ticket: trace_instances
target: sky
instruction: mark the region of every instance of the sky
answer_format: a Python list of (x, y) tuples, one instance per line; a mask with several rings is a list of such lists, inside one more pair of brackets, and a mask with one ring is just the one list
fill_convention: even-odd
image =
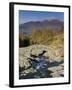
[(32, 21), (39, 21), (48, 20), (57, 19), (63, 21), (64, 21), (64, 13), (62, 12), (50, 12), (46, 11), (48, 12), (44, 11), (29, 11), (23, 10), (19, 10), (19, 22), (20, 24)]

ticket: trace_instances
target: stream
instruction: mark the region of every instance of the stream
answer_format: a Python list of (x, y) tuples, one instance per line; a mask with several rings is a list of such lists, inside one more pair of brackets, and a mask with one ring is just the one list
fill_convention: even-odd
[(52, 72), (48, 70), (48, 63), (50, 63), (45, 60), (45, 56), (39, 56), (36, 60), (35, 58), (36, 62), (34, 61), (35, 60), (31, 61), (31, 69), (32, 67), (35, 71), (36, 69), (36, 72), (29, 73), (21, 75), (20, 73), (19, 79), (26, 79), (39, 78), (47, 78), (51, 77), (50, 73)]

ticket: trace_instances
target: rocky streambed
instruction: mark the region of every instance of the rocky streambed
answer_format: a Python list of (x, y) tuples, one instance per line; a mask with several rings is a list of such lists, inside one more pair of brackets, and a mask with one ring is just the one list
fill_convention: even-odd
[(64, 75), (64, 67), (63, 52), (63, 48), (58, 48), (60, 49), (55, 50), (47, 46), (41, 45), (33, 45), (28, 47), (22, 48), (20, 48), (19, 51), (19, 79), (23, 79), (38, 78), (44, 78), (59, 77), (63, 77)]

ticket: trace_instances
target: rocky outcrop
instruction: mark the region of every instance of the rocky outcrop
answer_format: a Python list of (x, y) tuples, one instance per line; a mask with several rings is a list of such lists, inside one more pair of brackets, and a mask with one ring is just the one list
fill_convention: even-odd
[[(45, 60), (48, 62), (50, 62), (50, 67), (48, 67), (48, 70), (52, 71), (51, 76), (54, 77), (59, 77), (64, 75), (64, 71), (63, 67), (65, 66), (61, 65), (61, 63), (59, 63), (62, 59), (63, 61), (63, 48), (60, 48), (56, 50), (56, 49), (51, 48), (47, 46), (41, 45), (33, 45), (28, 47), (22, 48), (20, 48), (19, 51), (19, 65), (22, 69), (23, 66), (24, 68), (21, 73), (21, 75), (26, 75), (28, 73), (33, 73), (37, 72), (34, 68), (30, 67), (32, 68), (27, 68), (31, 66), (30, 61), (29, 63), (29, 58), (33, 59), (34, 61), (34, 58), (30, 56), (32, 55), (36, 56), (35, 60), (38, 60), (38, 56), (44, 51), (47, 51), (42, 55), (45, 56)], [(58, 63), (58, 67), (57, 65)], [(57, 63), (54, 63), (55, 62)], [(55, 64), (52, 64), (53, 63)]]
[(49, 75), (52, 75), (52, 77), (63, 77), (64, 75), (64, 65), (62, 64), (58, 65), (60, 66), (51, 67), (47, 69), (53, 72)]

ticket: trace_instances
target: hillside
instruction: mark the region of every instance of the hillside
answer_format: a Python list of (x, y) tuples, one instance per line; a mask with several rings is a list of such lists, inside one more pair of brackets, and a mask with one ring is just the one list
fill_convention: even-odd
[(46, 29), (49, 28), (53, 30), (54, 31), (59, 31), (63, 25), (64, 23), (65, 22), (55, 19), (54, 20), (50, 20), (49, 22), (49, 20), (39, 21), (32, 21), (24, 23), (19, 25), (19, 31), (20, 33), (31, 34), (34, 29), (37, 30), (41, 29), (39, 30), (43, 29), (42, 30), (46, 28)]
[(19, 79), (37, 78), (43, 78), (58, 77), (63, 77), (64, 75), (64, 30), (63, 25), (58, 32), (58, 30), (56, 31), (54, 31), (54, 30), (50, 28), (34, 29), (29, 36), (28, 34), (27, 34), (23, 32), (24, 33), (20, 33), (19, 38)]

